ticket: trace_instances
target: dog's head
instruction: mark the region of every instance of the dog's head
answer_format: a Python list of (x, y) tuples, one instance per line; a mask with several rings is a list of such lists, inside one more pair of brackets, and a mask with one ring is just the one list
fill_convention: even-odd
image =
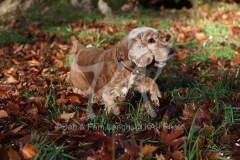
[(128, 38), (128, 55), (129, 59), (133, 62), (139, 67), (145, 67), (155, 61), (155, 66), (158, 67), (164, 67), (166, 63), (166, 61), (172, 57), (173, 51), (173, 50), (168, 42), (164, 42), (161, 37), (157, 30), (149, 27), (141, 27), (139, 28), (134, 29), (129, 33)]

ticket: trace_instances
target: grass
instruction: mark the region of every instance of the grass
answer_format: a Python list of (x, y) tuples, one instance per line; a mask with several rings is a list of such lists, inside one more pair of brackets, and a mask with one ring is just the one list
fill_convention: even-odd
[(47, 159), (52, 160), (61, 159), (65, 160), (66, 159), (76, 159), (70, 155), (72, 153), (68, 153), (68, 154), (62, 152), (63, 150), (67, 148), (64, 141), (61, 145), (56, 145), (57, 141), (58, 141), (63, 137), (59, 137), (52, 141), (49, 141), (48, 138), (49, 134), (47, 133), (43, 133), (31, 132), (30, 140), (29, 140), (28, 144), (30, 144), (36, 147), (36, 156), (32, 159), (37, 160), (43, 160)]
[(47, 113), (46, 114), (46, 118), (48, 119), (52, 119), (56, 118), (60, 115), (65, 111), (67, 110), (62, 106), (57, 105), (55, 95), (51, 93), (49, 93), (46, 97), (45, 105), (48, 109)]
[[(220, 110), (224, 110), (224, 115), (222, 115), (222, 120), (221, 124), (218, 125), (218, 128), (212, 129), (209, 134), (205, 137), (203, 137), (207, 139), (211, 142), (213, 138), (222, 135), (221, 131), (226, 125), (227, 124), (234, 124), (237, 122), (236, 115), (234, 115), (234, 109), (231, 105), (224, 101), (223, 102), (224, 97), (226, 97), (230, 95), (232, 91), (231, 83), (233, 83), (227, 78), (218, 81), (211, 87), (212, 86), (207, 86), (200, 84), (198, 84), (192, 88), (190, 88), (189, 87), (187, 96), (180, 96), (178, 97), (182, 100), (179, 101), (185, 100), (186, 103), (194, 99), (196, 99), (198, 103), (205, 98), (209, 97), (214, 104), (215, 104), (214, 109), (215, 110), (210, 110), (211, 112), (215, 114), (219, 113)], [(210, 143), (202, 145), (201, 146), (201, 142), (202, 136), (205, 136), (207, 129), (206, 127), (209, 127), (214, 123), (214, 119), (210, 122), (209, 126), (207, 125), (203, 128), (200, 130), (196, 130), (195, 121), (196, 121), (196, 117), (198, 114), (200, 107), (199, 107), (193, 119), (193, 121), (187, 133), (188, 138), (187, 139), (184, 143), (184, 156), (188, 159), (194, 159), (198, 157), (197, 159), (201, 159), (201, 155), (205, 154), (203, 153), (199, 153), (199, 150), (200, 151), (207, 147), (209, 149), (215, 149), (220, 156), (223, 152), (225, 154), (224, 148), (219, 148), (222, 147), (227, 147), (223, 145), (223, 146), (218, 147), (214, 143)], [(176, 91), (173, 91), (172, 96), (177, 97)], [(196, 104), (197, 107), (200, 104)], [(205, 104), (203, 105), (207, 105), (209, 104)]]
[(199, 153), (198, 154), (199, 150), (199, 146), (198, 144), (200, 136), (199, 132), (197, 137), (196, 135), (195, 126), (195, 124), (196, 116), (199, 111), (199, 108), (193, 119), (193, 121), (190, 127), (188, 134), (187, 140), (184, 141), (184, 150), (183, 148), (184, 157), (190, 160), (194, 159)]
[[(179, 67), (177, 62), (169, 62), (168, 67), (173, 69), (173, 72), (162, 74), (158, 80), (161, 91), (168, 91), (168, 98), (172, 103), (179, 102), (188, 105), (193, 100), (197, 100), (197, 106), (201, 105), (202, 100), (209, 98), (215, 105), (213, 110), (210, 110), (212, 114), (216, 114), (221, 111), (223, 111), (221, 124), (218, 124), (216, 128), (205, 137), (210, 140), (215, 137), (221, 134), (221, 129), (227, 124), (231, 124), (240, 123), (239, 112), (237, 107), (234, 108), (226, 99), (234, 90), (235, 82), (227, 75), (223, 75), (218, 78), (209, 76), (209, 68), (201, 69), (201, 74), (196, 78), (183, 75), (178, 76), (175, 72)], [(26, 30), (28, 25), (37, 21), (40, 25), (40, 30), (48, 32), (52, 34), (59, 34), (63, 35), (62, 41), (67, 42), (70, 34), (74, 34), (82, 40), (81, 42), (85, 45), (91, 44), (97, 47), (103, 47), (105, 43), (112, 45), (122, 37), (127, 34), (126, 30), (122, 30), (110, 34), (102, 32), (100, 29), (92, 31), (88, 29), (82, 29), (78, 32), (74, 32), (72, 26), (65, 23), (60, 23), (63, 21), (81, 20), (85, 23), (99, 22), (103, 20), (103, 16), (96, 12), (91, 15), (82, 12), (68, 4), (63, 3), (59, 3), (46, 10), (43, 15), (41, 8), (32, 8), (27, 13), (27, 20), (20, 20), (21, 25), (26, 27), (22, 30)], [(189, 57), (183, 61), (187, 64), (195, 63), (200, 61), (204, 63), (208, 61), (211, 54), (216, 54), (219, 58), (226, 59), (230, 59), (236, 54), (231, 47), (231, 43), (239, 45), (239, 42), (230, 40), (225, 36), (229, 33), (226, 25), (217, 22), (199, 21), (196, 19), (186, 22), (189, 15), (186, 15), (178, 20), (185, 23), (194, 24), (199, 23), (203, 32), (210, 38), (202, 45), (194, 39), (181, 43), (174, 42), (175, 47), (184, 48), (188, 50)], [(154, 120), (145, 113), (145, 109), (141, 107), (140, 103), (135, 105), (129, 102), (124, 104), (129, 108), (129, 112), (119, 117), (108, 117), (105, 112), (100, 116), (96, 116), (88, 122), (84, 124), (86, 128), (92, 129), (100, 127), (108, 136), (115, 132), (126, 134), (130, 131), (139, 132), (144, 130), (148, 127), (159, 125), (163, 117), (159, 116)], [(125, 23), (128, 24), (137, 19), (136, 26), (153, 26), (153, 22), (160, 22), (154, 26), (158, 29), (170, 30), (172, 24), (166, 22), (179, 13), (176, 11), (172, 11), (169, 19), (164, 19), (156, 13), (151, 13), (150, 10), (145, 10), (134, 13), (128, 14), (120, 12), (119, 19), (115, 20), (106, 19), (105, 23), (113, 26), (118, 27)], [(201, 150), (208, 149), (216, 149), (220, 154), (224, 150), (223, 146), (217, 146), (213, 143), (209, 145), (200, 146), (199, 141), (214, 121), (197, 132), (194, 127), (195, 127), (196, 114), (189, 129), (185, 131), (185, 135), (188, 137), (188, 141), (185, 141), (183, 151), (186, 158), (190, 160), (197, 156)], [(47, 134), (37, 133), (33, 132), (31, 135), (30, 144), (37, 146), (37, 153), (44, 159), (69, 158), (74, 159), (69, 155), (64, 154), (60, 151), (66, 149), (64, 143), (57, 146), (56, 143), (61, 137), (53, 141), (46, 141)], [(45, 105), (47, 108), (46, 118), (51, 120), (57, 117), (65, 111), (67, 111), (66, 106), (56, 104), (56, 94), (52, 88), (49, 88), (48, 94), (44, 95), (45, 99)], [(6, 26), (4, 29), (0, 30), (0, 46), (12, 43), (27, 43), (34, 42), (34, 39), (30, 39), (24, 36), (19, 32), (14, 32)], [(22, 94), (26, 100), (32, 96), (38, 96), (39, 92), (35, 93), (30, 89)], [(207, 85), (203, 83), (197, 78), (216, 78), (212, 85)], [(64, 66), (70, 66), (73, 58), (69, 56), (64, 62)], [(49, 71), (53, 74), (58, 72), (58, 68), (52, 67)], [(173, 123), (176, 119), (168, 120), (169, 124)], [(194, 17), (196, 13), (191, 13), (190, 16)], [(79, 106), (73, 106), (77, 111)], [(170, 78), (173, 81), (167, 82)], [(141, 102), (142, 98), (136, 101)], [(46, 54), (46, 58), (51, 55)], [(131, 102), (135, 100), (133, 96)], [(138, 18), (141, 14), (141, 19)]]
[[(149, 119), (148, 119), (144, 108), (140, 106), (140, 102), (136, 108), (130, 103), (120, 103), (117, 105), (123, 105), (128, 107), (130, 111), (129, 112), (129, 113), (124, 114), (119, 117), (113, 116), (109, 118), (107, 115), (106, 111), (104, 111), (103, 115), (100, 116), (96, 116), (90, 121), (85, 124), (85, 127), (91, 129), (101, 129), (105, 132), (104, 133), (108, 135), (112, 135), (114, 133), (121, 133), (126, 134), (130, 132), (131, 131), (138, 132), (146, 129), (146, 127), (151, 127), (150, 124), (154, 123)], [(158, 121), (154, 121), (155, 124)]]
[(0, 46), (2, 46), (14, 43), (28, 43), (34, 41), (32, 40), (31, 40), (27, 38), (23, 35), (17, 32), (15, 32), (10, 29), (3, 29), (1, 30), (0, 28)]

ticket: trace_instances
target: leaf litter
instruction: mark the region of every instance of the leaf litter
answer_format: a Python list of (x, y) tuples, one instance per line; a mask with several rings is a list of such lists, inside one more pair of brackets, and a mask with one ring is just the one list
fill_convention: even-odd
[[(129, 111), (129, 106), (122, 106), (123, 113), (127, 114), (113, 119), (117, 125), (127, 125), (131, 128), (111, 129), (106, 129), (106, 124), (100, 127), (97, 122), (95, 127), (87, 116), (86, 109), (88, 102), (86, 97), (73, 93), (70, 85), (65, 82), (66, 74), (70, 68), (64, 64), (68, 56), (68, 51), (71, 46), (68, 42), (61, 42), (62, 35), (49, 33), (40, 29), (40, 24), (35, 22), (30, 23), (25, 31), (18, 27), (18, 21), (13, 26), (26, 36), (34, 37), (37, 41), (27, 44), (20, 44), (16, 43), (7, 45), (0, 48), (1, 62), (0, 85), (0, 144), (1, 154), (8, 155), (9, 159), (34, 159), (37, 154), (37, 147), (29, 143), (31, 132), (47, 133), (47, 141), (56, 141), (57, 145), (66, 144), (66, 148), (62, 149), (61, 153), (71, 153), (72, 157), (90, 159), (148, 159), (154, 157), (159, 160), (176, 159), (185, 159), (187, 155), (185, 155), (186, 145), (192, 145), (193, 141), (190, 141), (189, 136), (192, 126), (194, 135), (200, 134), (197, 143), (201, 149), (194, 159), (217, 159), (221, 157), (236, 159), (240, 158), (240, 132), (238, 123), (223, 122), (227, 115), (220, 107), (216, 110), (217, 103), (214, 98), (204, 97), (200, 100), (196, 97), (183, 99), (191, 94), (188, 89), (179, 89), (176, 94), (169, 89), (164, 92), (160, 108), (156, 108), (161, 119), (147, 121), (139, 126), (138, 131), (133, 123), (126, 120), (133, 110)], [(206, 61), (196, 60), (192, 63), (186, 61), (196, 55), (204, 55), (203, 50), (200, 46), (209, 39), (208, 35), (203, 30), (205, 26), (189, 24), (181, 21), (177, 22), (171, 21), (169, 30), (175, 38), (177, 43), (173, 60), (178, 67), (167, 66), (162, 74), (175, 73), (180, 77), (193, 78), (211, 88), (222, 75), (219, 70), (226, 70), (233, 78), (233, 83), (234, 92), (226, 97), (219, 97), (221, 101), (231, 105), (236, 109), (234, 115), (238, 115), (240, 103), (239, 74), (240, 60), (239, 56), (240, 46), (232, 42), (231, 47), (236, 54), (230, 59), (221, 58), (216, 53), (211, 53), (206, 57)], [(239, 25), (232, 22), (239, 21), (239, 12), (229, 10), (225, 11), (218, 7), (214, 14), (210, 14), (208, 4), (198, 8), (199, 16), (205, 17), (205, 22), (214, 21), (225, 24), (229, 28), (228, 39), (239, 40)], [(121, 31), (128, 31), (137, 26), (137, 20), (133, 20), (129, 23), (123, 22), (119, 25), (110, 25), (102, 21), (98, 22), (85, 22), (76, 20), (63, 22), (72, 26), (74, 31), (78, 32), (84, 28), (92, 32), (98, 30), (102, 33), (110, 35)], [(103, 106), (94, 103), (93, 109), (95, 114), (104, 120)], [(80, 40), (89, 44), (96, 40), (94, 36), (90, 35)], [(169, 77), (164, 82), (172, 85), (181, 83), (176, 79)], [(196, 39), (197, 47), (190, 47), (186, 44)], [(108, 48), (113, 44), (107, 43), (102, 48)], [(138, 110), (138, 105), (134, 102), (134, 108)], [(208, 74), (201, 73), (208, 68)], [(208, 146), (217, 146), (217, 148), (208, 148)], [(153, 26), (160, 23), (154, 22)], [(122, 120), (126, 124), (121, 124)]]

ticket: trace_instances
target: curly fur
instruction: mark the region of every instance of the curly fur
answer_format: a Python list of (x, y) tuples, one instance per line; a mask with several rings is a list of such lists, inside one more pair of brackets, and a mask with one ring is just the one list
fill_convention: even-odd
[[(103, 102), (109, 113), (119, 114), (119, 110), (114, 101), (124, 101), (129, 90), (137, 91), (141, 93), (149, 93), (150, 97), (150, 101), (156, 105), (159, 105), (159, 98), (161, 95), (157, 85), (154, 80), (146, 76), (145, 70), (147, 66), (154, 63), (155, 67), (163, 68), (170, 57), (173, 51), (168, 43), (163, 42), (157, 30), (147, 27), (135, 28), (126, 36), (121, 39), (118, 43), (108, 50), (105, 50), (93, 47), (86, 48), (81, 45), (74, 36), (70, 37), (73, 46), (70, 52), (76, 56), (71, 66), (71, 70), (68, 74), (68, 80), (73, 86), (73, 91), (86, 96), (90, 94), (93, 94), (93, 99), (99, 102)], [(123, 63), (133, 71), (131, 72), (123, 66)], [(118, 55), (121, 59), (121, 63), (119, 62)], [(156, 116), (155, 111), (151, 116)]]

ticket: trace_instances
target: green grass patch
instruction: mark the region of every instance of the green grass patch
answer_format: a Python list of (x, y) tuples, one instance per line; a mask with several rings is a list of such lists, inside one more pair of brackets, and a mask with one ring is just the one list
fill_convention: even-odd
[(37, 160), (43, 160), (47, 159), (51, 160), (60, 159), (77, 159), (69, 155), (72, 153), (66, 153), (62, 152), (68, 147), (65, 144), (65, 142), (59, 145), (57, 145), (57, 141), (63, 137), (60, 136), (54, 140), (49, 140), (47, 139), (49, 135), (48, 133), (42, 133), (32, 132), (31, 135), (30, 139), (28, 143), (36, 147), (36, 156), (32, 159)]
[(2, 46), (15, 43), (28, 43), (32, 41), (33, 40), (31, 40), (27, 38), (23, 35), (17, 32), (12, 31), (7, 29), (2, 29), (4, 30), (0, 30), (0, 46)]

